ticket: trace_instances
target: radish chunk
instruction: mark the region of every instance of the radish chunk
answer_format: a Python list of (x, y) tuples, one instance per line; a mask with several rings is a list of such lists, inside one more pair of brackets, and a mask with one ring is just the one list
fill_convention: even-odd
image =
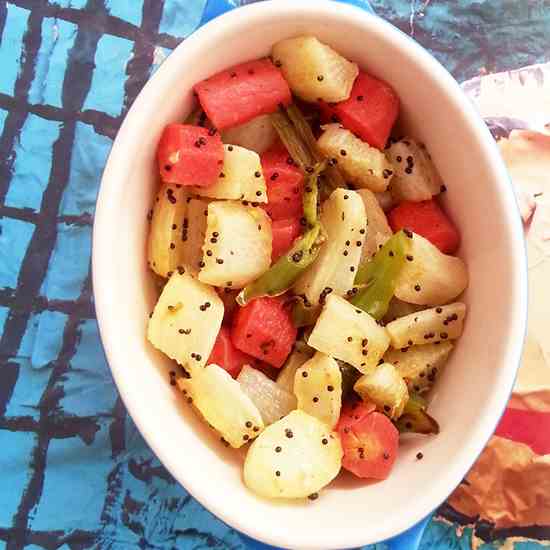
[(224, 158), (223, 146), (219, 134), (213, 134), (204, 128), (180, 124), (170, 124), (164, 128), (157, 150), (157, 159), (162, 180), (166, 182), (188, 186), (206, 187), (212, 185), (217, 181)]
[(224, 145), (224, 162), (216, 183), (206, 188), (196, 188), (192, 191), (198, 195), (218, 199), (226, 199), (243, 200), (260, 203), (267, 203), (267, 191), (259, 156), (256, 152), (234, 145)]
[(193, 373), (196, 367), (204, 366), (214, 346), (222, 321), (224, 312), (223, 303), (214, 290), (210, 287), (201, 283), (186, 273), (181, 274), (176, 271), (165, 286), (149, 321), (147, 336), (152, 345)]
[(297, 281), (294, 288), (296, 294), (305, 296), (311, 305), (322, 304), (329, 294), (343, 296), (353, 287), (355, 276), (360, 260), (367, 229), (364, 204), (360, 197), (356, 192), (339, 188), (334, 191), (323, 206), (320, 221), (327, 234), (326, 242), (322, 246), (318, 257), (313, 264)]
[(289, 392), (294, 393), (294, 384), (296, 371), (307, 361), (312, 357), (313, 351), (307, 348), (307, 351), (295, 349), (289, 357), (279, 374), (276, 381), (282, 388)]
[(182, 239), (183, 245), (182, 260), (186, 270), (194, 276), (198, 275), (202, 261), (202, 248), (205, 240), (207, 224), (207, 217), (209, 200), (193, 199), (188, 202), (187, 212), (183, 220)]
[(357, 191), (363, 202), (365, 208), (367, 223), (366, 239), (362, 251), (362, 262), (372, 258), (393, 234), (392, 230), (389, 225), (385, 214), (380, 206), (375, 194), (367, 189), (362, 189)]
[(148, 266), (161, 277), (169, 277), (174, 271), (182, 266), (184, 253), (184, 242), (181, 237), (185, 231), (184, 221), (188, 207), (186, 191), (180, 186), (166, 183), (160, 188), (153, 208), (148, 243)]
[(178, 379), (178, 386), (211, 426), (219, 432), (225, 441), (235, 448), (239, 448), (259, 435), (264, 426), (260, 413), (250, 398), (246, 395), (237, 381), (233, 380), (227, 372), (217, 365), (211, 364), (204, 368), (194, 371), (189, 379), (184, 377)]
[(437, 376), (442, 370), (453, 348), (453, 344), (447, 340), (438, 344), (432, 344), (413, 346), (400, 349), (389, 349), (384, 356), (384, 361), (393, 364), (407, 384), (409, 391), (418, 394), (422, 394), (427, 392), (432, 388)]
[(298, 401), (298, 408), (323, 422), (328, 426), (332, 428), (337, 424), (340, 415), (342, 402), (342, 376), (337, 362), (330, 357), (318, 352), (315, 356), (299, 368), (295, 374), (294, 391)]
[(392, 419), (396, 419), (400, 417), (409, 398), (407, 386), (402, 377), (394, 366), (388, 363), (384, 363), (376, 367), (372, 373), (362, 376), (357, 382), (354, 387), (355, 390), (362, 398), (375, 403), (379, 411), (384, 413)]
[(274, 112), (280, 104), (287, 105), (291, 103), (291, 93), (288, 85), (278, 68), (268, 59), (262, 59), (241, 64), (219, 73), (214, 76), (199, 83), (195, 87), (201, 106), (217, 129), (223, 130), (249, 122), (257, 116)]
[(396, 201), (411, 201), (416, 202), (430, 199), (442, 191), (442, 180), (425, 148), (408, 137), (402, 140), (392, 144), (387, 151), (387, 155), (396, 170), (390, 187), (392, 195)]
[(242, 288), (257, 278), (269, 268), (271, 262), (272, 242), (271, 221), (263, 209), (245, 206), (237, 202), (229, 201), (217, 201), (209, 204), (208, 209), (206, 237), (203, 247), (202, 268), (198, 277), (202, 282), (216, 286), (232, 288)]
[(273, 47), (272, 55), (275, 65), (280, 67), (286, 80), (294, 94), (306, 101), (314, 102), (320, 99), (329, 102), (343, 101), (349, 98), (353, 84), (358, 74), (358, 68), (356, 64), (350, 62), (313, 36), (302, 36), (281, 41)]
[(458, 339), (462, 334), (464, 321), (466, 313), (466, 306), (461, 302), (420, 311), (398, 319), (388, 324), (385, 328), (391, 339), (392, 347), (398, 349), (413, 345), (431, 344), (442, 341)]
[(328, 158), (333, 159), (349, 181), (359, 187), (369, 189), (374, 192), (382, 192), (386, 190), (391, 181), (393, 173), (393, 166), (382, 152), (357, 138), (349, 131), (336, 124), (326, 126), (318, 142), (319, 148)]
[(331, 482), (338, 474), (341, 467), (342, 449), (338, 435), (332, 432), (328, 426), (302, 411), (296, 410), (281, 420), (266, 428), (249, 449), (244, 466), (244, 480), (247, 487), (258, 495), (269, 498), (305, 498), (316, 493)]
[(278, 137), (278, 135), (271, 121), (271, 116), (268, 114), (256, 117), (244, 124), (226, 130), (222, 132), (222, 142), (229, 143), (254, 151), (260, 155), (272, 147)]
[(389, 346), (390, 339), (385, 329), (379, 325), (370, 315), (355, 307), (344, 299), (334, 295), (329, 295), (324, 308), (308, 340), (308, 345), (321, 352), (352, 365), (361, 372), (366, 374), (373, 371)]
[(466, 288), (468, 284), (468, 272), (465, 264), (460, 258), (443, 254), (439, 249), (423, 237), (417, 234), (409, 233), (411, 237), (411, 247), (406, 261), (398, 278), (394, 295), (402, 301), (420, 305), (440, 305), (448, 303), (458, 297)]
[(247, 364), (241, 371), (237, 379), (243, 390), (250, 398), (257, 407), (260, 412), (265, 425), (269, 425), (279, 420), (296, 408), (296, 398), (293, 394), (286, 391), (260, 371), (251, 367)]

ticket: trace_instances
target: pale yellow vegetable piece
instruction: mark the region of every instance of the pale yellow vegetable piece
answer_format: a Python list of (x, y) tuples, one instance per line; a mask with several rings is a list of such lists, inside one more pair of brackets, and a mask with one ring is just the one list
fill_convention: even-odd
[(293, 410), (297, 408), (297, 403), (295, 395), (287, 391), (269, 378), (262, 372), (248, 365), (245, 365), (237, 378), (243, 390), (250, 398), (257, 407), (261, 414), (265, 425), (269, 425), (279, 420)]
[(447, 341), (443, 341), (438, 344), (417, 345), (400, 349), (396, 349), (390, 348), (383, 357), (385, 361), (394, 365), (407, 384), (409, 391), (413, 391), (418, 394), (423, 394), (430, 390), (446, 362), (453, 347), (452, 342)]
[(344, 129), (338, 124), (332, 124), (324, 127), (324, 131), (318, 142), (319, 148), (327, 157), (336, 161), (339, 168), (350, 182), (361, 188), (366, 188), (376, 192), (382, 192), (386, 190), (391, 181), (394, 169), (392, 165), (383, 152), (369, 145), (358, 138), (348, 130)]
[(339, 474), (343, 452), (339, 436), (318, 419), (297, 409), (281, 420), (266, 428), (249, 449), (244, 466), (244, 480), (247, 487), (258, 495), (269, 498), (304, 498), (318, 492), (332, 481)]
[(293, 394), (294, 392), (294, 383), (296, 371), (307, 361), (312, 357), (313, 353), (309, 353), (301, 350), (294, 350), (288, 358), (284, 366), (281, 370), (277, 378), (276, 383), (285, 390)]
[(187, 210), (187, 192), (180, 186), (170, 183), (164, 183), (158, 192), (153, 209), (149, 232), (148, 247), (148, 265), (154, 272), (163, 277), (169, 277), (177, 268), (182, 266), (182, 251), (184, 243), (182, 239), (183, 223)]
[(221, 135), (223, 143), (229, 143), (240, 146), (253, 151), (259, 154), (263, 154), (266, 151), (274, 144), (278, 137), (278, 135), (271, 121), (271, 115), (267, 114), (258, 116), (246, 123), (222, 131)]
[(327, 299), (326, 304), (308, 340), (308, 345), (321, 352), (352, 365), (364, 374), (371, 372), (376, 366), (389, 346), (390, 339), (384, 327), (380, 326), (370, 315), (355, 307), (344, 299), (337, 296), (330, 295)]
[(155, 347), (187, 369), (204, 366), (212, 350), (220, 328), (224, 313), (223, 304), (214, 289), (198, 281), (186, 273), (181, 274), (176, 271), (171, 277), (165, 286), (155, 307), (148, 325), (148, 339)]
[(267, 203), (267, 190), (259, 155), (255, 152), (236, 145), (224, 145), (224, 163), (217, 181), (214, 185), (206, 187), (196, 187), (192, 189), (196, 195), (218, 199), (226, 199), (243, 200), (261, 203)]
[(378, 409), (386, 414), (392, 419), (396, 419), (400, 417), (409, 398), (407, 386), (397, 369), (391, 364), (384, 363), (376, 367), (372, 373), (361, 376), (354, 386), (354, 390), (365, 400), (368, 400), (374, 403)]
[(313, 358), (308, 361), (298, 369), (295, 375), (294, 392), (298, 401), (298, 408), (320, 420), (332, 428), (336, 425), (340, 416), (342, 401), (342, 377), (340, 369), (336, 361), (327, 355), (317, 352)]
[(204, 368), (193, 371), (190, 378), (178, 378), (178, 385), (187, 398), (191, 398), (193, 404), (200, 412), (206, 421), (234, 448), (238, 448), (259, 435), (264, 426), (260, 412), (254, 403), (245, 393), (238, 382), (231, 377), (224, 369), (215, 364), (210, 364)]
[(362, 251), (362, 262), (373, 257), (392, 235), (393, 233), (388, 223), (386, 216), (373, 192), (367, 189), (362, 189), (357, 191), (364, 204), (367, 220), (367, 224), (366, 239)]
[(186, 270), (195, 276), (199, 273), (203, 253), (202, 250), (206, 234), (208, 205), (210, 201), (193, 198), (188, 203), (188, 207), (186, 215), (183, 221), (182, 239), (183, 243), (182, 260)]
[(441, 192), (442, 186), (442, 180), (426, 149), (411, 138), (407, 137), (391, 145), (387, 151), (387, 155), (394, 167), (395, 173), (390, 187), (392, 195), (397, 202), (405, 200), (417, 202), (430, 199)]
[(326, 240), (322, 247), (318, 257), (314, 263), (297, 281), (294, 288), (295, 295), (305, 295), (311, 305), (316, 305), (323, 302), (327, 295), (332, 294), (340, 296), (345, 294), (352, 288), (359, 263), (367, 229), (364, 204), (357, 192), (339, 188), (335, 190), (325, 202), (322, 209), (321, 218), (321, 223), (326, 232)]
[(337, 102), (347, 100), (350, 96), (352, 87), (359, 73), (357, 65), (344, 58), (329, 46), (322, 43), (315, 36), (302, 36), (283, 40), (273, 46), (272, 55), (275, 65), (280, 67), (283, 74), (291, 89), (297, 96), (306, 101), (315, 102), (320, 99), (329, 102)]
[(431, 344), (442, 341), (458, 339), (462, 334), (466, 310), (466, 304), (457, 302), (452, 304), (433, 308), (417, 312), (398, 319), (388, 324), (385, 328), (391, 339), (391, 345), (395, 348), (402, 348), (413, 345)]
[(258, 207), (250, 207), (234, 201), (216, 201), (209, 204), (206, 236), (203, 248), (203, 260), (204, 265), (199, 274), (199, 278), (202, 282), (216, 286), (237, 288), (241, 288), (261, 275), (269, 268), (271, 263), (272, 237), (271, 220), (264, 210)]
[(414, 259), (405, 263), (396, 283), (395, 296), (403, 301), (415, 304), (432, 306), (446, 304), (457, 298), (466, 288), (468, 284), (468, 273), (467, 268), (463, 260), (457, 257), (443, 254), (438, 248), (425, 238), (417, 234), (413, 234), (409, 255)]

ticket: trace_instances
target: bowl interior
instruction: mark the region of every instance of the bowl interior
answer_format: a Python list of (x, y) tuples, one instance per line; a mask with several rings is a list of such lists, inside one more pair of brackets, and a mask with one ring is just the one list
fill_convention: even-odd
[[(94, 240), (94, 286), (103, 341), (118, 386), (129, 411), (154, 451), (180, 482), (209, 509), (231, 525), (271, 544), (292, 548), (340, 548), (381, 541), (409, 527), (433, 510), (462, 478), (491, 433), (512, 386), (523, 337), (525, 293), (522, 240), (512, 195), (493, 144), (453, 80), (423, 50), (387, 23), (349, 7), (320, 2), (313, 6), (281, 0), (246, 7), (206, 26), (185, 42), (166, 62), (138, 98), (117, 139), (103, 181), (97, 210)], [(389, 82), (398, 92), (402, 100), (401, 122), (413, 136), (425, 142), (448, 188), (444, 202), (463, 235), (461, 254), (468, 264), (471, 282), (464, 299), (470, 305), (465, 333), (438, 383), (431, 410), (441, 424), (441, 435), (431, 438), (407, 438), (401, 446), (399, 459), (391, 478), (378, 484), (362, 484), (344, 475), (314, 503), (275, 503), (259, 499), (245, 489), (241, 479), (243, 453), (225, 449), (210, 430), (205, 429), (168, 383), (169, 362), (145, 342), (146, 323), (156, 295), (145, 260), (146, 216), (158, 183), (155, 166), (155, 146), (165, 123), (182, 120), (192, 105), (192, 84), (230, 65), (266, 55), (276, 40), (304, 33), (314, 34), (362, 67)], [(421, 462), (414, 457), (420, 449), (425, 456)]]

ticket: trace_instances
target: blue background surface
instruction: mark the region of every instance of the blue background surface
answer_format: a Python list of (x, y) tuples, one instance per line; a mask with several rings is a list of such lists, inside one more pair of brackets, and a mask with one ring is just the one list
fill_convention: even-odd
[[(207, 0), (0, 0), (0, 509), (0, 549), (171, 548), (243, 549), (237, 534), (208, 513), (173, 480), (145, 444), (125, 410), (113, 384), (99, 340), (91, 292), (90, 261), (92, 219), (101, 173), (120, 122), (142, 87), (170, 51), (199, 25)], [(375, 10), (427, 46), (460, 81), (482, 72), (515, 68), (547, 59), (550, 31), (550, 4), (545, 0), (409, 0), (373, 0)], [(424, 536), (423, 548), (468, 549), (475, 535), (486, 541), (480, 548), (499, 548), (504, 537), (514, 534), (550, 539), (550, 529), (499, 532), (480, 522), (457, 530), (457, 523), (472, 523), (444, 505)], [(538, 547), (535, 542), (516, 542), (516, 550)]]

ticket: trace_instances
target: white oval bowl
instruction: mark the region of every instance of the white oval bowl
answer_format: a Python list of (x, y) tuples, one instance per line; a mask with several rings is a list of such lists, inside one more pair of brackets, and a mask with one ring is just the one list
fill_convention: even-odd
[[(353, 7), (327, 1), (305, 2), (278, 0), (251, 5), (226, 14), (199, 30), (179, 46), (142, 90), (120, 129), (106, 167), (97, 204), (94, 229), (93, 268), (96, 309), (107, 357), (123, 401), (145, 439), (169, 471), (198, 501), (232, 527), (271, 545), (296, 549), (333, 549), (360, 546), (381, 541), (405, 531), (436, 508), (462, 479), (492, 433), (511, 392), (521, 352), (526, 320), (526, 268), (522, 230), (513, 193), (505, 170), (490, 134), (451, 76), (422, 48), (388, 23)], [(448, 188), (444, 202), (463, 235), (461, 254), (468, 264), (471, 282), (464, 299), (470, 307), (465, 332), (436, 387), (431, 412), (440, 421), (441, 433), (437, 437), (404, 439), (393, 474), (384, 483), (364, 484), (344, 474), (314, 502), (272, 502), (255, 497), (242, 483), (242, 453), (225, 449), (167, 382), (170, 362), (148, 344), (145, 336), (148, 316), (154, 304), (153, 282), (146, 266), (147, 213), (157, 186), (156, 145), (165, 124), (183, 119), (192, 105), (193, 84), (236, 63), (265, 56), (277, 40), (305, 33), (313, 34), (394, 87), (402, 100), (401, 121), (413, 136), (425, 142)], [(425, 456), (421, 462), (414, 457), (420, 449)]]

